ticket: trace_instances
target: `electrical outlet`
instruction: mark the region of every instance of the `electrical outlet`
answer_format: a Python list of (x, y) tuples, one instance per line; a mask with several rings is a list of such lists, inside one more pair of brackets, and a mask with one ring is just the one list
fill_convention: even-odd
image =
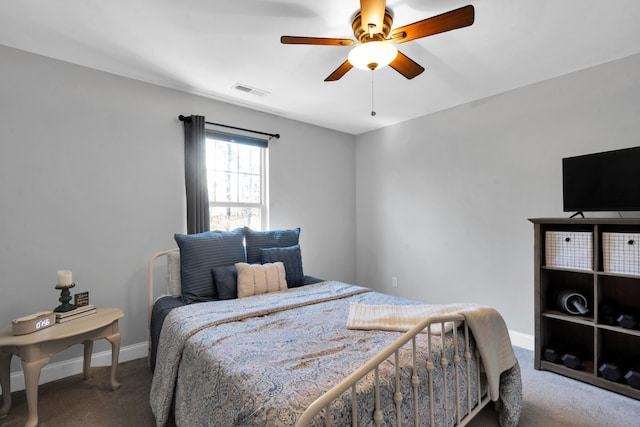
[(398, 286), (397, 277), (393, 276), (395, 277), (392, 277), (392, 287), (397, 288)]

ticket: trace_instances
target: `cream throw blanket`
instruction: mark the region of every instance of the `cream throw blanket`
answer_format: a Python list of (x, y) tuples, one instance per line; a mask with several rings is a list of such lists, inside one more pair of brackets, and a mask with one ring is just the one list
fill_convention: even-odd
[[(497, 401), (499, 397), (500, 374), (515, 365), (516, 361), (506, 325), (501, 315), (494, 308), (472, 304), (426, 305), (397, 306), (391, 305), (370, 305), (352, 302), (347, 323), (347, 329), (382, 330), (406, 332), (424, 319), (449, 314), (460, 314), (464, 316), (475, 339), (487, 377), (490, 397), (492, 401)], [(440, 323), (432, 327), (432, 333), (440, 333)]]

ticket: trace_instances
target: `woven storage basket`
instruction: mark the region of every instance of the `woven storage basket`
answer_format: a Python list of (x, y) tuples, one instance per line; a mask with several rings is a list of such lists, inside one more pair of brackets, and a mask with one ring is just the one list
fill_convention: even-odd
[(572, 269), (589, 270), (593, 270), (593, 238), (591, 232), (576, 232), (554, 231), (547, 231), (545, 234), (545, 262), (546, 266)]
[(640, 233), (602, 233), (603, 247), (603, 268), (604, 272), (620, 273), (625, 274), (640, 275)]

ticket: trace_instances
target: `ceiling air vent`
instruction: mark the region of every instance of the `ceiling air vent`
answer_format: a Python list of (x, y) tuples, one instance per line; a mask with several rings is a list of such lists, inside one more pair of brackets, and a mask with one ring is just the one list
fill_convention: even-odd
[(269, 92), (259, 89), (248, 86), (240, 83), (235, 83), (237, 84), (233, 85), (233, 89), (239, 90), (239, 91), (247, 93), (258, 96), (265, 96), (270, 94)]

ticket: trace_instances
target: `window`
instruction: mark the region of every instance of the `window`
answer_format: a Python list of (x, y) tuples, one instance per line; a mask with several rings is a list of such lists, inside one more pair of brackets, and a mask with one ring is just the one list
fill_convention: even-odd
[(267, 212), (266, 205), (266, 161), (267, 141), (207, 130), (206, 144), (208, 188), (211, 230), (231, 230), (238, 227), (247, 226), (256, 230), (266, 229)]

